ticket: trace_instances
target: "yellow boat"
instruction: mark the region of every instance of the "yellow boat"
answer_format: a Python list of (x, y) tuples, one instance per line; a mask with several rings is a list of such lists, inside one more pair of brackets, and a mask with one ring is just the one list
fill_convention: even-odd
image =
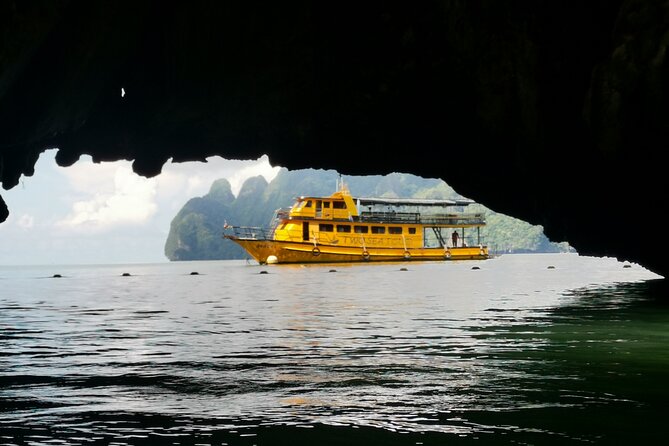
[[(224, 225), (223, 237), (240, 244), (259, 264), (392, 261), (437, 260), (480, 260), (489, 258), (488, 247), (482, 244), (480, 229), (486, 224), (482, 213), (446, 213), (448, 207), (462, 208), (474, 202), (468, 199), (440, 200), (377, 198), (354, 198), (342, 182), (337, 191), (328, 197), (303, 196), (298, 198), (290, 209), (279, 209), (275, 213), (269, 228)], [(425, 209), (436, 209), (442, 212), (419, 212)], [(464, 233), (468, 229), (475, 229), (475, 235)]]

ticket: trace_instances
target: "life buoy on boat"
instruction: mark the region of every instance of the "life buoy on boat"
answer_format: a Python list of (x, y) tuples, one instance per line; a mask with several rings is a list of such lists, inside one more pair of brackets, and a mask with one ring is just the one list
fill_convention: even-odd
[(451, 252), (447, 249), (446, 251), (445, 249), (444, 256), (446, 259), (450, 259), (451, 257)]
[(312, 250), (313, 257), (314, 256), (319, 256), (320, 254), (320, 249), (318, 247), (314, 247)]
[(369, 253), (367, 250), (363, 250), (362, 255), (362, 256), (364, 260), (368, 260), (370, 258), (370, 254)]
[(411, 255), (409, 251), (407, 250), (405, 250), (403, 255), (404, 259), (409, 260), (411, 257)]
[(485, 251), (482, 247), (480, 250), (480, 254), (481, 256), (485, 256)]

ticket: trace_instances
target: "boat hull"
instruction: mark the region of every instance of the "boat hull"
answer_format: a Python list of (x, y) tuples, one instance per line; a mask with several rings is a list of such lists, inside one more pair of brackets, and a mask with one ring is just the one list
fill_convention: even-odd
[(231, 236), (225, 237), (241, 245), (253, 258), (261, 264), (272, 263), (321, 263), (391, 261), (425, 261), (448, 260), (483, 260), (489, 257), (487, 246), (447, 248), (440, 247), (434, 248), (418, 248), (406, 250), (399, 248), (371, 247), (366, 249), (359, 247), (328, 245), (285, 241), (248, 239)]

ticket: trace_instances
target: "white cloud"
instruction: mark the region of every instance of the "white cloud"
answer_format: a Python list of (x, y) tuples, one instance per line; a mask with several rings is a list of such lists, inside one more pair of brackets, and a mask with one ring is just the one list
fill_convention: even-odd
[(28, 214), (22, 214), (18, 219), (16, 225), (24, 229), (29, 229), (33, 227), (34, 225), (34, 217)]
[(264, 156), (260, 158), (258, 163), (250, 165), (239, 170), (229, 177), (228, 180), (230, 183), (233, 194), (237, 195), (246, 179), (252, 177), (261, 175), (265, 177), (269, 183), (278, 173), (281, 167), (272, 167), (269, 163), (267, 157)]
[(141, 225), (147, 223), (159, 208), (174, 215), (188, 199), (206, 194), (214, 181), (220, 178), (229, 178), (234, 195), (238, 193), (244, 181), (251, 176), (263, 175), (270, 182), (281, 168), (270, 166), (267, 156), (254, 161), (228, 160), (218, 157), (209, 157), (206, 162), (166, 163), (161, 174), (156, 177), (148, 179), (133, 173), (130, 161), (93, 163), (89, 157), (84, 157), (72, 166), (62, 170), (67, 179), (73, 197), (70, 212), (56, 223), (58, 227), (72, 229), (76, 228), (99, 231), (122, 225)]
[(71, 263), (88, 263), (164, 261), (164, 245), (171, 221), (187, 200), (207, 194), (214, 180), (227, 177), (232, 186), (233, 193), (237, 194), (244, 180), (249, 176), (262, 175), (270, 182), (281, 168), (271, 166), (266, 156), (253, 160), (230, 160), (212, 156), (205, 162), (166, 163), (158, 176), (148, 179), (133, 173), (130, 161), (93, 163), (89, 156), (82, 156), (78, 162), (66, 168), (60, 167), (55, 163), (56, 150), (49, 150), (41, 155), (35, 167), (36, 176), (21, 178), (21, 185), (2, 194), (11, 212), (8, 220), (0, 225), (0, 264), (38, 264), (58, 262)]
[(116, 173), (119, 168), (124, 168), (131, 171), (130, 162), (125, 161), (93, 163), (90, 156), (83, 156), (80, 160), (71, 166), (66, 168), (57, 168), (66, 178), (70, 189), (75, 192), (89, 194), (93, 191), (100, 193), (109, 193), (113, 192), (115, 185), (114, 180)]
[(56, 224), (61, 227), (101, 230), (120, 225), (135, 224), (141, 224), (147, 221), (157, 211), (157, 205), (155, 201), (157, 183), (155, 179), (148, 179), (135, 174), (127, 162), (98, 165), (83, 163), (79, 168), (67, 173), (72, 185), (73, 189), (87, 192), (87, 198), (73, 202), (71, 212)]
[(244, 181), (251, 176), (263, 175), (269, 183), (278, 173), (281, 167), (271, 167), (267, 156), (263, 155), (259, 159), (251, 161), (241, 160), (228, 160), (218, 157), (209, 157), (206, 162), (167, 163), (163, 168), (162, 173), (157, 177), (160, 184), (159, 193), (166, 195), (178, 192), (186, 195), (190, 198), (206, 194), (215, 180), (225, 177), (230, 183), (233, 194), (237, 195)]

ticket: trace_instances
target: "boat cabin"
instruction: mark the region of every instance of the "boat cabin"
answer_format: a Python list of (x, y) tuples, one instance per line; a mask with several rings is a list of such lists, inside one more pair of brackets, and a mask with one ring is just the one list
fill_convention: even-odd
[(330, 220), (347, 220), (358, 216), (358, 212), (355, 204), (351, 196), (340, 192), (336, 192), (331, 196), (327, 198), (319, 197), (299, 197), (288, 213), (290, 218), (304, 218)]
[[(421, 213), (418, 209), (431, 208), (463, 207), (474, 202), (465, 199), (448, 200), (353, 198), (345, 188), (327, 197), (299, 196), (291, 208), (277, 211), (274, 224), (273, 239), (280, 241), (297, 241), (344, 246), (356, 246), (401, 247), (406, 250), (431, 246), (452, 246), (458, 242), (453, 242), (452, 233), (444, 228), (459, 229), (458, 238), (462, 247), (466, 242), (465, 228), (478, 227), (485, 225), (483, 214), (441, 213)], [(480, 234), (477, 229), (475, 244), (480, 244)]]

